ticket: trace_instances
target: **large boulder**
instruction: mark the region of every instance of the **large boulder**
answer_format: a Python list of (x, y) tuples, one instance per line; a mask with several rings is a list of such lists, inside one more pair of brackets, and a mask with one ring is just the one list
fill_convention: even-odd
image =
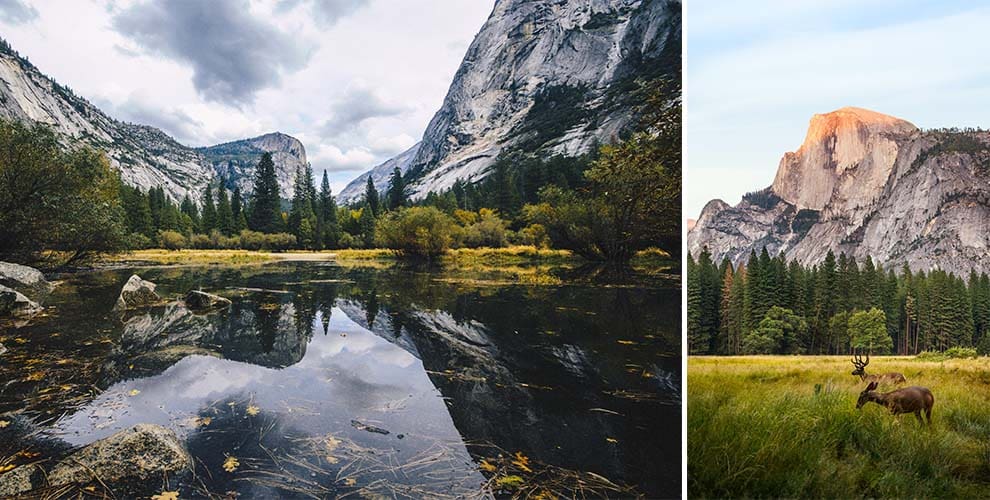
[(147, 307), (161, 303), (162, 299), (155, 291), (156, 285), (149, 281), (144, 280), (137, 275), (132, 275), (124, 285), (113, 309), (119, 311)]
[(94, 442), (75, 452), (54, 466), (47, 476), (50, 485), (91, 482), (98, 478), (109, 485), (114, 483), (153, 480), (160, 480), (164, 477), (171, 477), (192, 469), (193, 460), (174, 432), (158, 425), (141, 424)]
[(186, 305), (190, 310), (199, 311), (229, 307), (232, 303), (229, 299), (197, 290), (193, 290), (188, 293), (184, 299)]
[(0, 498), (7, 498), (34, 489), (35, 485), (43, 482), (41, 472), (39, 467), (32, 464), (15, 467), (7, 472), (0, 474)]
[(39, 270), (27, 266), (4, 262), (0, 262), (0, 285), (16, 290), (33, 300), (38, 302), (43, 301), (52, 290), (53, 285), (47, 281)]
[(16, 290), (0, 285), (0, 317), (17, 316), (28, 316), (41, 311), (41, 306)]
[(161, 491), (161, 484), (166, 478), (171, 481), (193, 469), (193, 459), (175, 433), (159, 425), (140, 424), (132, 428), (119, 432), (81, 448), (55, 464), (47, 474), (37, 464), (22, 465), (0, 475), (0, 497), (15, 496), (40, 488), (74, 484), (103, 483), (125, 498), (142, 496), (146, 498), (148, 491)]

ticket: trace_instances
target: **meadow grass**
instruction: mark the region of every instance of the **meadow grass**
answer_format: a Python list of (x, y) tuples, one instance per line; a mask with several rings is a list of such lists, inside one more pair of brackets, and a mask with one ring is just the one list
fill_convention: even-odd
[(907, 385), (927, 386), (935, 396), (932, 427), (919, 425), (912, 413), (894, 417), (886, 409), (871, 403), (858, 410), (854, 407), (859, 393), (866, 385), (850, 374), (853, 368), (847, 356), (756, 356), (748, 357), (690, 357), (688, 363), (688, 490), (691, 497), (906, 497), (950, 498), (987, 496), (990, 488), (990, 358), (923, 361), (908, 357), (873, 357), (867, 373), (898, 371), (907, 376)]

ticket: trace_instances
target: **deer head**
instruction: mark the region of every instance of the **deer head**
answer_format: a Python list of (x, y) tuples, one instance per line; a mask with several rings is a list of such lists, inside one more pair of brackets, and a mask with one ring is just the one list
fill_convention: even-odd
[(865, 368), (869, 363), (869, 355), (868, 353), (865, 361), (862, 360), (861, 356), (854, 354), (854, 359), (853, 357), (852, 363), (856, 369), (850, 374), (863, 377), (865, 375)]
[(878, 387), (878, 382), (871, 382), (860, 394), (855, 408), (859, 409), (868, 402), (872, 400), (875, 396), (874, 390)]

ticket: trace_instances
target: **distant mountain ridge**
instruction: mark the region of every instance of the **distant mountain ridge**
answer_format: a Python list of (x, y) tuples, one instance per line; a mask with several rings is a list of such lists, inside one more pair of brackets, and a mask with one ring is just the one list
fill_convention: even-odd
[(227, 188), (240, 187), (242, 193), (250, 193), (253, 189), (254, 173), (260, 156), (266, 152), (271, 152), (282, 196), (289, 199), (293, 196), (295, 175), (299, 168), (308, 165), (305, 148), (301, 142), (293, 137), (279, 132), (275, 132), (252, 138), (240, 140), (207, 147), (198, 148), (194, 150), (204, 157), (212, 166), (218, 176), (225, 181)]
[[(679, 79), (681, 42), (681, 3), (673, 0), (591, 0), (563, 1), (499, 0), (467, 51), (441, 107), (430, 122), (414, 156), (408, 158), (407, 151), (394, 159), (407, 166), (410, 195), (418, 199), (430, 192), (448, 189), (458, 180), (473, 182), (484, 178), (500, 152), (517, 149), (548, 156), (554, 154), (579, 155), (598, 143), (613, 141), (639, 120), (628, 92), (637, 80), (668, 76)], [(356, 201), (354, 190), (349, 185), (347, 201)], [(375, 183), (381, 192), (389, 185)]]
[(735, 208), (718, 199), (708, 202), (688, 235), (688, 249), (696, 257), (706, 246), (717, 261), (726, 257), (737, 263), (744, 262), (752, 251), (768, 250), (773, 256), (779, 253), (807, 265), (820, 262), (829, 251), (846, 254), (861, 261), (868, 256), (877, 262), (896, 268), (906, 263), (916, 270), (940, 269), (958, 273), (990, 269), (990, 132), (979, 130), (920, 130), (908, 121), (859, 108), (845, 108), (812, 117), (806, 139), (797, 151), (784, 154), (771, 187), (748, 194)]
[[(40, 122), (52, 127), (65, 138), (82, 143), (105, 152), (112, 166), (119, 170), (124, 183), (147, 190), (152, 187), (162, 187), (167, 195), (177, 203), (186, 195), (196, 202), (200, 200), (208, 183), (216, 177), (217, 172), (233, 174), (234, 182), (242, 183), (246, 174), (245, 165), (256, 164), (264, 150), (273, 151), (281, 186), (289, 191), (282, 196), (291, 197), (291, 180), (285, 185), (283, 179), (294, 174), (298, 162), (305, 162), (305, 151), (300, 141), (283, 134), (269, 134), (255, 138), (207, 148), (194, 149), (181, 144), (158, 128), (115, 120), (94, 105), (44, 74), (25, 58), (12, 49), (7, 42), (0, 40), (0, 118), (29, 122)], [(224, 146), (233, 148), (242, 142), (246, 143), (236, 162), (224, 160)]]

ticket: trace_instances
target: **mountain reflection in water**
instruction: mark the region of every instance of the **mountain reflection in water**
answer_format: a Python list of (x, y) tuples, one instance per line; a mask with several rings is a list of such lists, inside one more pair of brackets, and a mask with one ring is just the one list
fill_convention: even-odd
[[(183, 488), (188, 494), (234, 491), (247, 496), (303, 495), (330, 496), (363, 487), (388, 496), (474, 496), (492, 479), (493, 472), (479, 467), (519, 453), (540, 476), (539, 463), (555, 471), (590, 472), (649, 496), (678, 496), (680, 489), (680, 426), (679, 289), (634, 277), (622, 277), (606, 286), (566, 275), (562, 286), (489, 286), (443, 271), (348, 269), (316, 263), (285, 263), (237, 268), (142, 269), (137, 271), (173, 297), (195, 287), (231, 298), (230, 309), (197, 315), (178, 302), (121, 317), (99, 314), (132, 270), (74, 276), (57, 292), (55, 313), (48, 319), (4, 335), (39, 338), (58, 330), (76, 342), (109, 337), (108, 349), (88, 348), (61, 353), (92, 361), (92, 384), (101, 389), (94, 395), (24, 407), (26, 392), (39, 389), (23, 383), (0, 393), (0, 408), (39, 416), (64, 414), (45, 433), (78, 447), (140, 423), (156, 423), (177, 431), (197, 461), (197, 474)], [(225, 473), (223, 463), (233, 455), (241, 466), (233, 473)], [(49, 343), (23, 344), (54, 349)]]

